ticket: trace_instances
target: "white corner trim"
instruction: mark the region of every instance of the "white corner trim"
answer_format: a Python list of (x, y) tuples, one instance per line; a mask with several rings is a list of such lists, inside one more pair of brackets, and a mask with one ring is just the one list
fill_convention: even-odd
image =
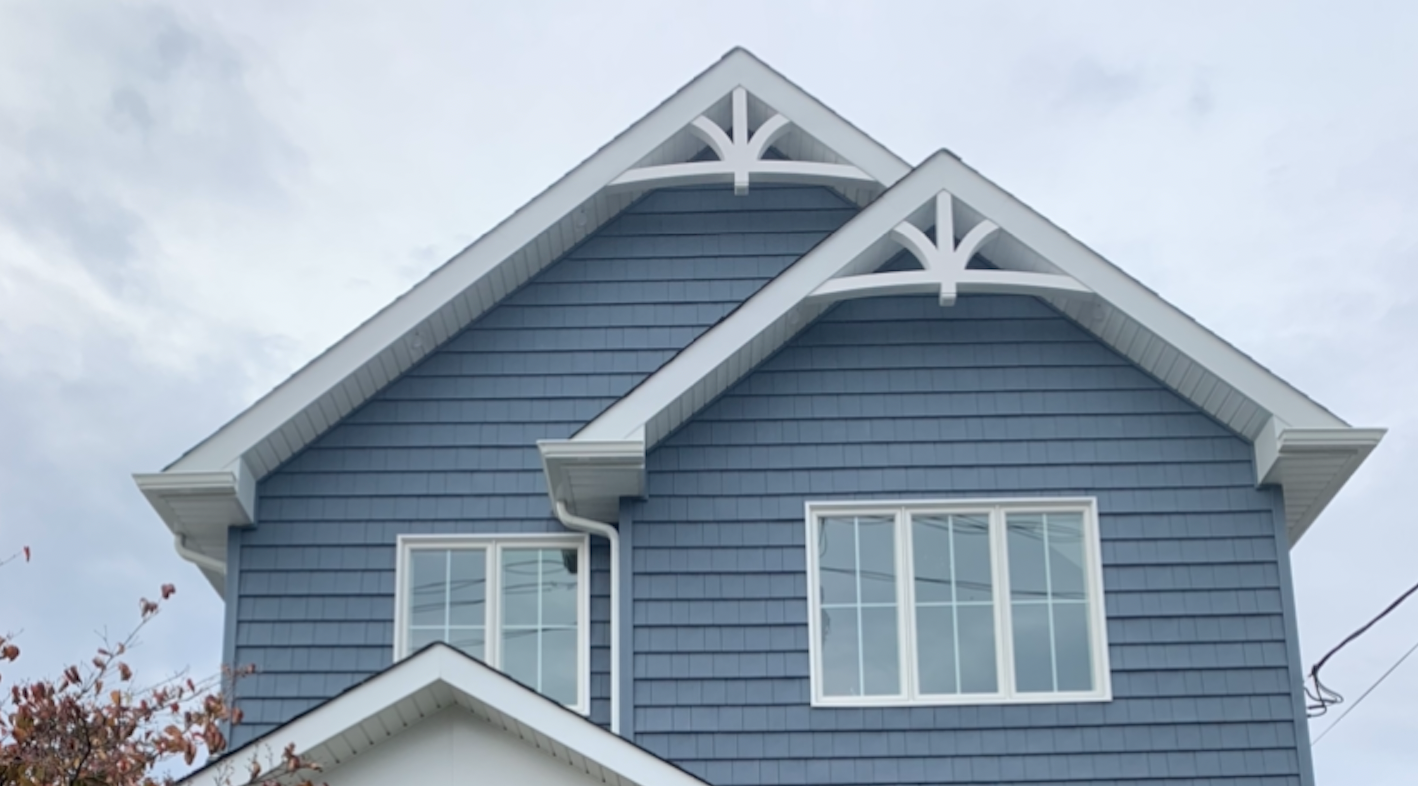
[(794, 126), (789, 118), (780, 113), (772, 116), (750, 135), (748, 128), (748, 91), (742, 86), (733, 88), (731, 102), (731, 126), (728, 133), (707, 116), (699, 115), (687, 127), (717, 155), (719, 161), (689, 162), (632, 168), (612, 180), (608, 187), (660, 187), (710, 183), (731, 182), (737, 195), (748, 194), (751, 179), (833, 185), (858, 185), (877, 182), (875, 178), (856, 166), (805, 161), (763, 161), (762, 157), (772, 143)]
[(446, 263), (171, 465), (169, 471), (209, 470), (226, 466), (285, 425), (327, 391), (355, 373), (387, 347), (413, 331), (445, 303), (483, 277), (491, 275), (503, 261), (596, 194), (666, 140), (695, 121), (708, 107), (740, 86), (746, 88), (884, 187), (904, 177), (910, 166), (743, 49), (735, 49), (519, 210)]
[[(207, 766), (179, 781), (185, 786), (221, 786), (229, 774), (223, 764), (240, 770), (252, 753), (268, 749), (278, 751), (293, 743), (298, 754), (307, 754), (353, 730), (383, 728), (370, 721), (383, 712), (422, 696), (431, 705), (430, 694), (446, 691), (485, 706), (506, 718), (510, 728), (519, 723), (538, 735), (631, 782), (669, 786), (706, 786), (701, 780), (528, 689), (503, 674), (442, 644), (431, 646), (225, 756), (221, 761)], [(375, 746), (386, 737), (370, 738)]]

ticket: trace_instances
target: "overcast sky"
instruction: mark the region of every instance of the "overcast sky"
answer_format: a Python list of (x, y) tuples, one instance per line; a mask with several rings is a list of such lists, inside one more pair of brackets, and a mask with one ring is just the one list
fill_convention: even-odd
[[(0, 17), (0, 554), (31, 545), (35, 561), (0, 569), (0, 628), (23, 631), (29, 669), (83, 656), (97, 628), (134, 619), (138, 596), (175, 581), (180, 593), (146, 637), (144, 668), (214, 671), (220, 654), (221, 603), (195, 569), (175, 557), (167, 531), (130, 482), (129, 473), (159, 469), (575, 165), (735, 45), (745, 46), (911, 163), (944, 146), (1350, 422), (1391, 428), (1389, 437), (1294, 552), (1304, 658), (1307, 665), (1418, 579), (1418, 519), (1402, 501), (1418, 473), (1418, 53), (1418, 3), (1054, 3), (686, 4), (350, 2), (132, 3), (103, 0), (3, 0)], [(1315, 750), (1321, 784), (1409, 785), (1418, 766), (1418, 658), (1404, 665)], [(1354, 698), (1418, 640), (1418, 600), (1351, 646), (1325, 670), (1333, 687)]]

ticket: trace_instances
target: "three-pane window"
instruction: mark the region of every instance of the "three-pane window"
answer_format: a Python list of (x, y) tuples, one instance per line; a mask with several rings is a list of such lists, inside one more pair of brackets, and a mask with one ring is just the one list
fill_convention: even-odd
[(813, 697), (816, 704), (964, 703), (1102, 700), (1110, 698), (1095, 509), (1092, 500), (886, 505), (809, 504), (809, 572)]
[(552, 699), (582, 710), (586, 705), (588, 587), (585, 575), (586, 553), (585, 538), (491, 538), (471, 536), (462, 538), (401, 536), (398, 580), (396, 657), (406, 656), (433, 642), (443, 641), (494, 667)]

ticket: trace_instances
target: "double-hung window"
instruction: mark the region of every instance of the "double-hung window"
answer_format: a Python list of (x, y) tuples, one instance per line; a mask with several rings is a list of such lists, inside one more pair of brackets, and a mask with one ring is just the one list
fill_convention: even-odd
[(930, 503), (811, 503), (807, 504), (809, 593), (813, 704), (819, 705), (938, 704), (1109, 700), (1110, 691), (1095, 501), (1089, 499)]
[(433, 642), (445, 642), (503, 672), (552, 699), (584, 713), (588, 705), (589, 637), (587, 631), (589, 604), (587, 542), (584, 536), (532, 536), (510, 537), (406, 535), (399, 538), (395, 624), (395, 659), (402, 658)]

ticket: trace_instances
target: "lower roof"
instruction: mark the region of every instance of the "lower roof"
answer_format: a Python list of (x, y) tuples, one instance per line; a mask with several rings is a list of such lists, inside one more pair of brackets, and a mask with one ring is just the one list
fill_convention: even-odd
[(302, 760), (318, 764), (325, 772), (346, 763), (431, 716), (456, 706), (610, 786), (708, 786), (705, 782), (485, 664), (443, 643), (434, 643), (196, 771), (178, 782), (183, 786), (224, 786), (232, 769), (241, 770), (253, 756), (284, 750), (288, 744)]

